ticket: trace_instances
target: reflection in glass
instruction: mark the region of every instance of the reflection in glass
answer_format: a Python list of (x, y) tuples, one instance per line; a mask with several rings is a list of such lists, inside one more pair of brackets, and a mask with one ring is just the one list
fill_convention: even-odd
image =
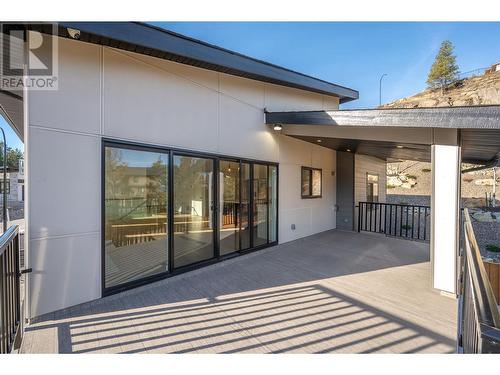
[(311, 170), (312, 176), (312, 196), (321, 196), (321, 180), (322, 174), (321, 170), (317, 169), (313, 169)]
[(301, 178), (301, 195), (304, 196), (309, 196), (310, 194), (310, 171), (309, 169), (305, 169), (303, 168), (301, 172), (302, 173)]
[(212, 159), (174, 155), (173, 160), (173, 181), (174, 187), (173, 191), (174, 235), (174, 267), (181, 267), (214, 257), (213, 227), (213, 204), (214, 200), (213, 177), (214, 164)]
[(105, 151), (105, 229), (105, 287), (107, 288), (167, 271), (168, 267), (167, 214), (167, 185), (168, 155), (162, 153), (107, 147)]
[(265, 244), (267, 243), (268, 231), (268, 199), (267, 195), (268, 191), (268, 170), (267, 165), (254, 164), (253, 194), (254, 198), (253, 207), (253, 245), (254, 247)]
[(221, 203), (221, 208), (219, 212), (220, 240), (220, 254), (223, 255), (239, 250), (239, 237), (240, 185), (240, 171), (239, 162), (220, 160), (219, 187), (219, 191)]
[(269, 168), (269, 194), (268, 192), (269, 200), (269, 242), (275, 242), (277, 239), (277, 186), (277, 167), (270, 165)]
[(249, 217), (250, 213), (250, 189), (251, 185), (250, 182), (250, 164), (242, 162), (241, 166), (242, 166), (241, 180), (242, 178), (241, 195), (241, 209), (240, 214), (241, 230), (240, 234), (241, 238), (241, 250), (250, 248), (250, 232), (251, 234)]

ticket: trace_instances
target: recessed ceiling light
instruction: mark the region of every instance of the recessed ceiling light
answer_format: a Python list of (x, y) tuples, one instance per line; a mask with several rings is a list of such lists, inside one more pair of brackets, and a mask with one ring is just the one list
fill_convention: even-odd
[(274, 124), (273, 128), (275, 131), (279, 131), (282, 130), (282, 125), (280, 124)]
[(317, 142), (320, 143), (323, 141), (321, 139), (317, 139)]
[(346, 149), (346, 152), (351, 152), (351, 149)]
[(402, 145), (398, 145), (396, 146), (398, 149), (402, 149), (404, 147)]

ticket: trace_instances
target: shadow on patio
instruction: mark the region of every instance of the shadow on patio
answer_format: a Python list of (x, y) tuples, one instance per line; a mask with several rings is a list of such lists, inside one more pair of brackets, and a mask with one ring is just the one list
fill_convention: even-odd
[(112, 352), (130, 353), (145, 352), (172, 352), (176, 353), (209, 352), (226, 353), (257, 352), (286, 353), (291, 352), (314, 353), (343, 352), (367, 353), (372, 352), (453, 352), (455, 348), (456, 316), (456, 302), (430, 289), (429, 245), (375, 235), (336, 231), (329, 231), (320, 234), (234, 259), (200, 270), (42, 317), (27, 329), (21, 352), (34, 353), (44, 352), (79, 353)]

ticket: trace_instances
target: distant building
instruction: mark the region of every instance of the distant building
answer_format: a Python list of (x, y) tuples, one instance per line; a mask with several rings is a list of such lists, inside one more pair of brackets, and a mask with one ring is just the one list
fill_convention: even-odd
[(484, 74), (488, 74), (500, 71), (500, 62), (498, 62), (494, 64), (484, 72), (486, 73)]
[[(18, 169), (9, 169), (7, 166), (7, 174), (6, 189), (8, 198), (8, 201), (14, 201), (23, 202), (25, 197), (24, 174), (24, 159), (19, 159)], [(3, 179), (3, 175), (0, 173), (0, 195), (4, 193)], [(3, 167), (0, 167), (0, 171), (3, 172)]]

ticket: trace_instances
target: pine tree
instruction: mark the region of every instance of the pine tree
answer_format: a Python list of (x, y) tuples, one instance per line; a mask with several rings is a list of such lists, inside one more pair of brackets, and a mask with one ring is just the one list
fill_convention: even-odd
[(446, 40), (442, 42), (441, 46), (433, 64), (428, 75), (427, 83), (430, 88), (440, 87), (443, 92), (445, 86), (457, 79), (459, 69), (456, 61), (456, 57), (453, 53), (454, 46), (451, 42)]

